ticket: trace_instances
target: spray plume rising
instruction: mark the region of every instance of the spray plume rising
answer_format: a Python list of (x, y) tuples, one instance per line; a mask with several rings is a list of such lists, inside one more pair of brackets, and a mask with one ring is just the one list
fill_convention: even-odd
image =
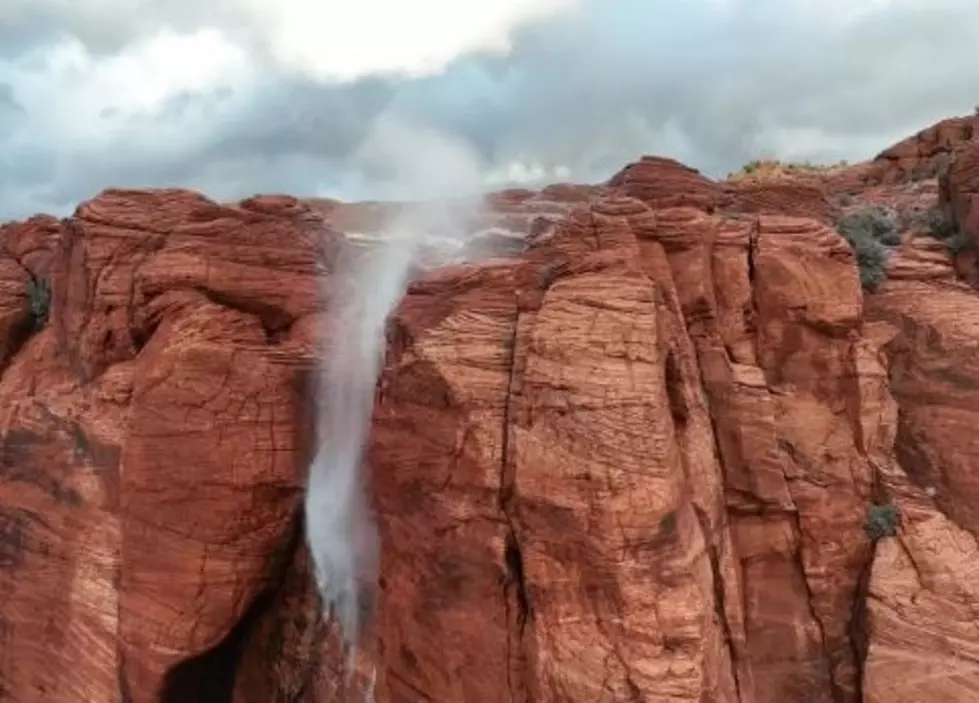
[[(465, 197), (478, 190), (480, 164), (469, 148), (438, 133), (382, 118), (361, 147), (363, 158), (374, 163), (378, 172), (386, 175), (391, 195), (434, 205), (413, 208), (384, 224), (376, 249), (361, 255), (347, 270), (336, 272), (329, 282), (328, 298), (336, 302), (322, 333), (322, 365), (317, 393), (317, 446), (309, 472), (305, 506), (307, 537), (325, 617), (334, 616), (341, 628), (345, 647), (352, 655), (367, 622), (374, 599), (380, 559), (378, 531), (361, 468), (369, 432), (375, 385), (383, 363), (385, 322), (403, 294), (415, 251), (429, 236), (461, 238), (467, 221), (478, 214), (482, 198)], [(455, 207), (451, 209), (437, 205), (453, 198)], [(346, 295), (337, 295), (337, 285)]]

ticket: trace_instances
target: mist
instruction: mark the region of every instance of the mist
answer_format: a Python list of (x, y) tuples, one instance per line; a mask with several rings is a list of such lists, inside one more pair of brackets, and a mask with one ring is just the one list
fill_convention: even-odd
[(352, 657), (370, 621), (381, 558), (377, 521), (369, 495), (369, 480), (363, 471), (376, 383), (384, 362), (386, 321), (404, 293), (417, 249), (428, 241), (459, 240), (468, 229), (468, 222), (479, 215), (483, 201), (477, 193), (479, 184), (478, 161), (465, 143), (393, 118), (380, 118), (359, 148), (381, 186), (397, 197), (421, 203), (383, 224), (380, 231), (382, 240), (325, 281), (324, 293), (333, 305), (322, 331), (320, 382), (317, 392), (317, 447), (309, 471), (305, 505), (307, 537), (325, 617), (334, 616), (340, 626), (345, 647)]

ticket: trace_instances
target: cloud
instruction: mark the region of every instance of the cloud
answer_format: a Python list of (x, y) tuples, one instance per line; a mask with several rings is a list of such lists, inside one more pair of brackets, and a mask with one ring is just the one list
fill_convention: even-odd
[(338, 9), (333, 1), (276, 0), (4, 0), (0, 16), (0, 219), (44, 210), (62, 213), (107, 185), (186, 185), (223, 199), (270, 191), (351, 198), (396, 196), (383, 164), (361, 144), (378, 121), (406, 121), (472, 152), (488, 185), (517, 180), (599, 180), (642, 153), (667, 154), (718, 176), (757, 156), (821, 160), (866, 158), (891, 142), (946, 115), (970, 112), (979, 98), (979, 3), (971, 0), (574, 0), (395, 3), (361, 0)]

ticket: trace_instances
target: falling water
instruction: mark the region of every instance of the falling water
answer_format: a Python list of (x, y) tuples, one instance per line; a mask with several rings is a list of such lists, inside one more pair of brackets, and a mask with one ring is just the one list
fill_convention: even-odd
[[(308, 480), (305, 505), (307, 537), (325, 617), (334, 616), (341, 629), (344, 646), (352, 660), (374, 603), (380, 557), (377, 525), (361, 472), (364, 449), (369, 433), (375, 386), (383, 362), (386, 320), (403, 294), (417, 247), (433, 232), (453, 240), (466, 231), (466, 222), (481, 210), (482, 198), (474, 198), (455, 208), (439, 207), (416, 208), (384, 225), (382, 242), (345, 269), (333, 272), (332, 285), (342, 284), (347, 295), (338, 300), (337, 290), (326, 291), (334, 306), (323, 330), (322, 357), (317, 392), (317, 445)], [(435, 133), (413, 129), (401, 123), (380, 122), (362, 148), (362, 157), (392, 174), (391, 179), (402, 186), (400, 196), (431, 203), (476, 190), (479, 172), (478, 159), (458, 142)], [(376, 672), (371, 672), (366, 699), (371, 702)]]
[(311, 466), (306, 501), (307, 533), (325, 613), (333, 613), (342, 629), (345, 646), (355, 645), (372, 602), (378, 564), (378, 541), (375, 523), (359, 470), (370, 421), (375, 383), (382, 363), (385, 321), (402, 294), (417, 234), (409, 230), (398, 233), (376, 252), (366, 256), (363, 265), (352, 273), (354, 300), (344, 301), (323, 332), (329, 351), (323, 365), (318, 400), (318, 450)]

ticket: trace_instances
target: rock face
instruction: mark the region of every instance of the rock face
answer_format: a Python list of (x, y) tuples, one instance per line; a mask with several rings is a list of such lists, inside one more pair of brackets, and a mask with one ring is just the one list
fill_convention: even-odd
[(645, 156), (602, 186), (502, 192), (468, 225), (479, 245), (447, 266), (422, 266), (390, 322), (366, 460), (382, 540), (382, 576), (368, 635), (349, 678), (333, 624), (322, 619), (303, 540), (302, 490), (311, 447), (313, 373), (328, 309), (321, 283), (367, 252), (394, 207), (263, 197), (224, 207), (187, 191), (106, 191), (63, 221), (40, 217), (0, 229), (0, 471), (0, 698), (13, 701), (308, 702), (363, 700), (364, 680), (374, 672), (378, 702), (499, 703), (627, 702), (753, 703), (964, 702), (979, 700), (979, 473), (979, 293), (963, 271), (969, 248), (952, 256), (922, 228), (908, 224), (887, 265), (889, 279), (872, 294), (862, 292), (853, 250), (833, 228), (843, 191), (851, 209), (884, 202), (905, 214), (939, 206), (975, 242), (974, 132), (938, 126), (936, 139), (951, 155), (941, 183), (920, 179), (934, 153), (898, 146), (871, 162), (821, 176), (718, 184), (675, 162)]
[(979, 246), (979, 134), (977, 134), (977, 141), (960, 149), (954, 161), (950, 163), (941, 180), (941, 192), (948, 216), (954, 225), (968, 242), (974, 246)]
[(979, 139), (979, 114), (943, 120), (892, 146), (880, 153), (867, 168), (865, 173), (869, 180), (877, 183), (894, 184), (910, 180), (934, 178), (947, 167), (958, 149)]

